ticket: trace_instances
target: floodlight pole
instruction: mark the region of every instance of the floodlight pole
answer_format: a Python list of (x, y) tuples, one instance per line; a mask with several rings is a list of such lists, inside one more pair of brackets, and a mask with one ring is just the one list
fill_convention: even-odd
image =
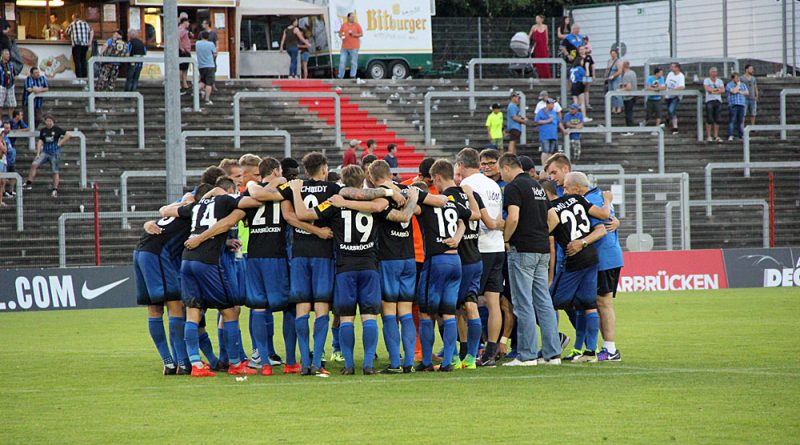
[[(183, 173), (185, 169), (185, 153), (181, 151), (180, 137), (181, 131), (181, 109), (178, 59), (178, 19), (177, 0), (164, 0), (163, 5), (164, 27), (165, 31), (164, 35), (165, 97), (166, 155), (166, 193), (168, 201), (174, 201), (182, 196), (185, 179)], [(193, 83), (199, 80), (193, 78)]]

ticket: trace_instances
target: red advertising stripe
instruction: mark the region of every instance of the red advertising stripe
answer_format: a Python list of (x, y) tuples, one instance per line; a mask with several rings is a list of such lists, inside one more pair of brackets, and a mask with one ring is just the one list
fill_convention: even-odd
[(728, 288), (722, 250), (691, 250), (689, 251), (629, 252), (624, 253), (625, 266), (622, 270), (618, 288), (620, 292), (715, 289)]

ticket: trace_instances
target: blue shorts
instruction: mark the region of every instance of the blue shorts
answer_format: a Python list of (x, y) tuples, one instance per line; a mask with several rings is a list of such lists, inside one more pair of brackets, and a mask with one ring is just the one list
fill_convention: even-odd
[(222, 265), (214, 265), (192, 260), (183, 260), (181, 267), (181, 288), (183, 301), (186, 306), (192, 308), (205, 309), (209, 308), (216, 309), (226, 309), (237, 305), (232, 293), (230, 278)]
[(571, 310), (576, 309), (581, 310), (592, 309), (596, 309), (597, 281), (598, 266), (594, 265), (580, 270), (569, 272), (563, 269), (556, 272), (550, 292), (553, 303), (555, 309)]
[(420, 275), (417, 299), (420, 311), (433, 316), (438, 314), (445, 315), (455, 315), (462, 272), (460, 259), (457, 254), (439, 254), (425, 261)]
[(479, 294), (483, 267), (483, 261), (479, 261), (475, 263), (462, 265), (462, 273), (458, 295), (457, 307), (461, 307), (466, 302), (477, 303)]
[(179, 301), (181, 297), (181, 290), (178, 269), (165, 250), (160, 256), (151, 252), (143, 251), (134, 251), (133, 258), (137, 295), (137, 305), (160, 305), (167, 301)]
[(283, 258), (248, 258), (246, 272), (246, 297), (245, 306), (256, 309), (269, 309), (273, 311), (282, 311), (287, 309), (289, 305), (289, 271), (287, 259)]
[(381, 310), (381, 300), (380, 277), (377, 270), (362, 270), (337, 273), (335, 281), (335, 291), (333, 305), (334, 314), (340, 316), (356, 316), (356, 305), (361, 315), (379, 315)]
[(416, 283), (416, 264), (414, 259), (406, 259), (404, 260), (383, 260), (379, 262), (379, 267), (381, 279), (382, 296), (384, 301), (392, 303), (401, 302), (413, 302)]
[(291, 292), (290, 297), (290, 303), (307, 303), (324, 302), (328, 303), (332, 302), (335, 270), (335, 261), (331, 258), (296, 257), (292, 259), (290, 271)]
[(229, 250), (225, 250), (222, 254), (219, 262), (226, 271), (229, 278), (230, 284), (231, 295), (236, 306), (245, 305), (246, 295), (246, 259), (236, 259), (235, 254)]

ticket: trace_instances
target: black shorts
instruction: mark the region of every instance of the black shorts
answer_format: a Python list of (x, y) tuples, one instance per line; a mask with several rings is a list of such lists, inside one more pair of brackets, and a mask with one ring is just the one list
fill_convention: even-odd
[[(179, 70), (184, 72), (188, 71), (189, 67), (189, 63), (180, 63), (179, 66)], [(191, 53), (189, 53), (179, 50), (179, 57), (191, 57)]]
[(16, 172), (15, 167), (15, 165), (8, 165), (7, 168), (7, 173), (12, 173)]
[(516, 129), (510, 129), (512, 130), (508, 130), (508, 133), (510, 141), (514, 142), (519, 143), (521, 139), (521, 131)]
[(598, 271), (597, 281), (598, 295), (601, 296), (611, 293), (612, 297), (616, 297), (616, 295), (619, 279), (621, 268), (614, 268), (608, 270)]
[(722, 103), (719, 101), (714, 100), (705, 103), (706, 119), (706, 123), (711, 124), (719, 124), (721, 119), (720, 118), (720, 114)]
[(646, 119), (661, 119), (663, 114), (662, 100), (651, 100), (647, 99), (646, 102)]
[(503, 290), (503, 267), (505, 260), (505, 252), (494, 252), (481, 254), (483, 265), (480, 287), (480, 294), (484, 296), (486, 292), (492, 292), (501, 293)]
[(571, 87), (571, 94), (574, 96), (579, 96), (585, 92), (586, 88), (585, 84), (581, 83), (573, 83)]
[(207, 86), (213, 86), (215, 82), (215, 68), (200, 68), (199, 71), (200, 78), (200, 82)]

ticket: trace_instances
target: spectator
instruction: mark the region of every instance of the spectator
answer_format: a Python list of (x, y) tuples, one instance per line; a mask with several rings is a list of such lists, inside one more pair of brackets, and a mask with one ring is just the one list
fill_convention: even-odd
[[(713, 141), (722, 142), (719, 136), (719, 129), (720, 115), (722, 103), (722, 95), (725, 91), (725, 86), (722, 80), (717, 77), (717, 67), (712, 67), (709, 71), (709, 77), (704, 79), (705, 101), (705, 108), (706, 114), (705, 129), (708, 143)], [(713, 138), (712, 135), (712, 128), (713, 130)]]
[[(190, 23), (188, 18), (182, 17), (179, 22), (178, 39), (179, 37), (179, 57), (191, 57), (191, 52), (192, 46), (189, 34), (189, 29)], [(179, 63), (180, 74), (181, 94), (186, 94), (189, 87), (187, 79), (188, 73), (189, 63)]]
[[(0, 138), (0, 173), (7, 173), (7, 147), (4, 141)], [(6, 181), (4, 178), (0, 178), (0, 190), (4, 191), (0, 195), (0, 208), (8, 206), (3, 202), (3, 198), (6, 196), (5, 191)]]
[[(101, 52), (102, 56), (117, 57), (123, 57), (127, 55), (128, 51), (128, 46), (126, 42), (123, 38), (121, 30), (115, 30), (111, 38), (106, 41), (103, 46)], [(98, 77), (97, 88), (100, 92), (105, 90), (114, 91), (114, 84), (117, 78), (119, 71), (119, 63), (103, 63)]]
[[(623, 63), (623, 74), (620, 83), (620, 89), (626, 91), (637, 91), (637, 76), (635, 72), (630, 69), (630, 62), (626, 60)], [(630, 127), (634, 126), (633, 114), (637, 100), (637, 96), (625, 96), (623, 98), (625, 114), (625, 120), (626, 126)], [(630, 132), (626, 132), (622, 136), (630, 136), (634, 134)]]
[(62, 31), (62, 26), (58, 22), (58, 16), (54, 13), (49, 14), (49, 21), (43, 28), (43, 34), (45, 39), (47, 40), (55, 38), (58, 39), (60, 38), (60, 34)]
[(508, 152), (514, 154), (516, 153), (516, 145), (520, 142), (522, 127), (527, 121), (523, 114), (523, 113), (519, 106), (520, 102), (520, 93), (515, 91), (510, 95), (510, 101), (507, 108), (507, 121), (506, 126), (510, 139), (508, 148)]
[(52, 197), (57, 198), (60, 181), (60, 173), (61, 147), (70, 140), (71, 135), (56, 125), (53, 116), (47, 115), (45, 118), (46, 127), (40, 130), (40, 135), (36, 150), (36, 156), (32, 164), (26, 183), (26, 189), (31, 190), (39, 167), (46, 163), (50, 163), (51, 168), (53, 175), (53, 187), (51, 190)]
[(218, 34), (213, 29), (210, 22), (210, 18), (206, 18), (201, 21), (201, 27), (202, 31), (205, 31), (209, 33), (208, 41), (212, 43), (217, 47), (218, 43)]
[[(533, 58), (550, 58), (549, 47), (549, 33), (548, 26), (543, 23), (545, 19), (543, 15), (537, 15), (535, 18), (535, 23), (531, 28), (529, 34), (529, 39), (533, 46)], [(534, 64), (539, 79), (550, 79), (552, 76), (549, 64)]]
[[(10, 130), (24, 130), (30, 128), (27, 124), (24, 119), (24, 112), (20, 110), (13, 110), (12, 117), (10, 123)], [(10, 138), (12, 144), (16, 144), (16, 138)]]
[(741, 81), (746, 87), (749, 93), (746, 99), (746, 108), (745, 112), (746, 116), (750, 116), (750, 125), (756, 125), (757, 107), (757, 103), (760, 96), (760, 92), (754, 72), (754, 67), (749, 64), (745, 66), (745, 72), (741, 77)]
[(67, 35), (71, 36), (72, 48), (72, 54), (76, 77), (79, 78), (86, 78), (88, 70), (87, 54), (90, 46), (94, 39), (94, 31), (91, 25), (81, 19), (80, 15), (76, 13), (72, 15), (72, 22), (67, 29)]
[(742, 83), (738, 72), (731, 73), (731, 81), (727, 84), (726, 89), (728, 96), (729, 115), (728, 132), (729, 136), (727, 141), (734, 141), (734, 136), (741, 139), (743, 135), (743, 125), (747, 96), (750, 95), (746, 85)]
[[(671, 64), (671, 71), (667, 76), (665, 81), (667, 93), (671, 91), (676, 90), (676, 91), (685, 89), (685, 76), (681, 71), (681, 67), (679, 63), (675, 62)], [(666, 100), (668, 115), (672, 129), (672, 134), (675, 135), (679, 133), (678, 126), (677, 108), (681, 100), (681, 96), (670, 96), (668, 93), (665, 100)]]
[(490, 143), (498, 150), (503, 150), (503, 116), (499, 103), (494, 103), (491, 107), (491, 111), (486, 120), (485, 125), (487, 129)]
[(305, 46), (310, 46), (310, 44), (305, 38), (298, 25), (298, 18), (294, 16), (291, 20), (289, 25), (284, 29), (280, 46), (280, 52), (282, 53), (285, 48), (290, 57), (289, 78), (300, 78), (297, 71), (300, 50), (299, 46), (301, 44)]
[[(130, 56), (145, 56), (147, 53), (146, 46), (143, 41), (139, 39), (139, 31), (135, 29), (130, 29), (128, 35), (128, 52)], [(142, 63), (131, 63), (128, 65), (125, 88), (125, 91), (137, 91), (139, 79), (143, 65)]]
[(345, 167), (349, 165), (357, 165), (358, 163), (356, 154), (356, 150), (362, 142), (354, 139), (349, 141), (349, 146), (344, 153), (342, 167)]
[[(387, 154), (384, 156), (383, 160), (393, 169), (399, 168), (398, 158), (396, 157), (397, 153), (397, 145), (393, 143), (387, 144)], [(392, 178), (395, 182), (399, 182), (400, 177), (397, 173), (393, 173)]]
[(375, 149), (377, 145), (375, 140), (373, 139), (369, 139), (366, 143), (366, 147), (362, 153), (361, 156), (362, 161), (366, 156), (370, 155), (374, 155)]
[(546, 194), (539, 184), (524, 171), (516, 155), (506, 154), (498, 162), (503, 178), (507, 183), (504, 190), (503, 204), (508, 214), (504, 229), (504, 239), (507, 244), (509, 277), (514, 314), (517, 318), (517, 341), (516, 348), (519, 356), (504, 366), (532, 366), (537, 364), (538, 350), (537, 323), (542, 333), (542, 358), (553, 364), (557, 364), (561, 351), (558, 329), (558, 321), (548, 289), (548, 271), (550, 259), (550, 249), (548, 219), (548, 203)]
[[(661, 118), (663, 113), (662, 106), (662, 95), (651, 95), (646, 97), (646, 117), (644, 123), (645, 127), (650, 119), (654, 117), (656, 126), (661, 126)], [(656, 92), (664, 91), (666, 89), (665, 80), (663, 77), (663, 69), (657, 66), (653, 69), (653, 74), (647, 77), (646, 81), (645, 90)]]
[(539, 130), (539, 137), (541, 157), (542, 164), (553, 154), (558, 152), (558, 129), (565, 131), (558, 115), (554, 109), (554, 99), (548, 99), (546, 108), (535, 115), (535, 122), (538, 126)]
[(569, 33), (570, 35), (571, 29), (571, 20), (570, 16), (563, 16), (562, 21), (557, 30), (557, 36), (560, 42), (561, 41), (566, 38)]
[[(621, 80), (620, 78), (622, 74), (622, 66), (617, 48), (612, 48), (610, 51), (610, 57), (607, 63), (606, 74), (606, 91), (614, 91), (618, 89)], [(622, 112), (623, 102), (621, 97), (615, 96), (612, 99), (612, 113), (618, 114)]]
[(11, 116), (14, 109), (17, 106), (14, 87), (15, 81), (15, 71), (10, 56), (10, 50), (3, 49), (0, 58), (0, 109), (3, 113), (0, 119), (4, 119)]
[[(564, 118), (564, 127), (567, 129), (579, 129), (583, 128), (583, 123), (584, 121), (583, 116), (580, 112), (577, 104), (571, 104), (569, 107), (569, 111)], [(581, 153), (581, 137), (580, 133), (571, 133), (569, 136), (570, 140), (570, 144), (572, 151), (572, 158), (575, 160), (579, 160)]]
[(309, 77), (308, 70), (308, 63), (310, 59), (313, 48), (313, 43), (311, 43), (312, 32), (310, 24), (301, 29), (302, 32), (307, 44), (301, 44), (300, 47), (301, 52), (300, 56), (301, 62), (301, 75), (303, 79), (307, 79)]
[[(538, 98), (539, 100), (534, 110), (534, 115), (543, 109), (547, 107), (547, 101), (549, 98), (549, 94), (547, 90), (543, 90), (539, 93)], [(562, 108), (556, 100), (554, 103), (554, 110), (558, 113), (560, 118), (562, 115)]]
[[(16, 149), (8, 136), (8, 132), (12, 131), (11, 124), (11, 120), (7, 119), (3, 120), (2, 137), (2, 141), (5, 145), (6, 149), (6, 172), (11, 173), (15, 172)], [(0, 187), (0, 192), (6, 197), (12, 198), (16, 197), (16, 192), (14, 191), (15, 181), (13, 178), (6, 181), (6, 186), (8, 186), (8, 190), (6, 190), (2, 187)]]
[[(38, 67), (31, 67), (29, 71), (29, 75), (25, 82), (25, 90), (23, 94), (23, 103), (24, 107), (28, 107), (28, 98), (30, 94), (49, 91), (49, 86), (46, 77), (43, 75)], [(34, 99), (34, 122), (42, 122), (43, 106), (43, 98), (38, 97)]]
[(571, 32), (564, 37), (563, 44), (565, 53), (564, 55), (568, 63), (572, 63), (578, 56), (578, 49), (583, 43), (583, 37), (580, 33), (580, 25), (576, 23), (571, 26)]
[(582, 64), (582, 59), (579, 57), (574, 60), (573, 65), (570, 71), (571, 93), (573, 98), (573, 102), (579, 105), (587, 123), (593, 121), (586, 114), (586, 98), (585, 94), (586, 88), (586, 72)]
[(584, 41), (585, 45), (579, 48), (579, 57), (581, 58), (583, 67), (586, 75), (584, 79), (585, 87), (585, 95), (586, 109), (591, 110), (592, 109), (590, 101), (590, 88), (593, 82), (595, 75), (595, 64), (590, 52), (591, 48), (588, 44), (588, 37), (584, 37)]
[(215, 81), (215, 66), (214, 59), (217, 53), (216, 46), (208, 40), (209, 34), (207, 30), (200, 33), (200, 39), (196, 44), (196, 53), (200, 75), (199, 86), (202, 94), (205, 100), (205, 105), (213, 105), (211, 98)]
[(355, 16), (354, 12), (347, 13), (347, 22), (343, 23), (338, 33), (342, 41), (340, 56), (338, 78), (343, 80), (348, 59), (350, 66), (350, 78), (356, 78), (358, 67), (358, 54), (360, 46), (360, 38), (364, 35), (361, 26), (355, 22)]

